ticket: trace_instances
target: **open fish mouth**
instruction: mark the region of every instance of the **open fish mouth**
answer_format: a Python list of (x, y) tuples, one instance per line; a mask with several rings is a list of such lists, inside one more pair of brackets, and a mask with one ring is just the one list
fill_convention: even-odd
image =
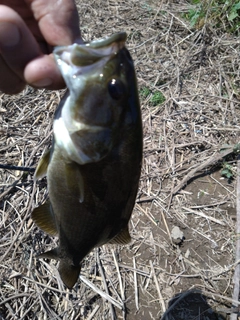
[[(55, 141), (68, 155), (73, 160), (79, 164), (83, 164), (101, 160), (109, 152), (113, 145), (115, 135), (113, 132), (113, 128), (117, 127), (118, 119), (123, 111), (122, 101), (127, 99), (127, 86), (125, 82), (128, 81), (124, 78), (125, 70), (129, 67), (127, 63), (125, 43), (127, 36), (125, 32), (118, 32), (109, 37), (83, 44), (73, 44), (69, 46), (56, 47), (54, 51), (54, 56), (62, 75), (69, 90), (69, 95), (59, 111), (54, 123), (54, 131)], [(109, 90), (114, 91), (111, 97)], [(120, 92), (119, 97), (116, 95)]]
[(124, 47), (127, 36), (125, 32), (118, 32), (107, 38), (104, 38), (97, 40), (84, 44), (78, 44), (74, 43), (73, 45), (67, 46), (56, 47), (53, 52), (57, 63), (68, 86), (68, 81), (67, 79), (71, 73), (71, 78), (76, 78), (83, 74), (88, 73), (92, 70), (98, 70), (102, 68), (106, 63), (109, 60), (117, 54), (119, 50)]

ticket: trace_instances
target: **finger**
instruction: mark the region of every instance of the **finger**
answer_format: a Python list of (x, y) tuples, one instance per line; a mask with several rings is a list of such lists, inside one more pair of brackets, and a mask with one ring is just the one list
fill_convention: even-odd
[[(38, 44), (32, 34), (27, 27), (24, 22), (18, 14), (9, 7), (0, 5), (0, 53), (6, 64), (12, 72), (14, 74), (24, 82), (24, 69), (27, 63), (41, 54)], [(1, 88), (1, 82), (0, 85)]]
[(48, 55), (41, 56), (33, 60), (27, 65), (25, 69), (24, 76), (28, 84), (34, 87), (39, 88), (45, 88), (53, 90), (64, 88), (66, 86), (60, 72), (54, 59), (52, 54)]
[(21, 92), (24, 88), (26, 84), (24, 81), (23, 81), (10, 69), (1, 56), (0, 57), (0, 71), (1, 69), (0, 76), (0, 90), (5, 93), (10, 94), (15, 94)]
[(39, 27), (41, 32), (48, 44), (54, 46), (69, 45), (75, 42), (81, 42), (81, 36), (79, 26), (79, 18), (76, 6), (74, 0), (61, 0), (63, 1), (55, 0), (26, 0), (31, 6), (35, 18), (39, 23)]
[[(71, 0), (61, 0), (63, 1), (55, 0), (25, 0), (31, 7), (36, 21), (38, 21), (40, 30), (43, 36), (49, 45), (54, 46), (68, 45), (74, 42), (83, 43), (80, 36), (79, 21), (77, 10), (75, 5), (75, 1)], [(38, 88), (59, 89), (65, 87), (65, 85), (57, 66), (52, 55), (48, 56), (40, 57), (30, 62), (26, 67), (24, 75), (27, 82), (31, 85)]]

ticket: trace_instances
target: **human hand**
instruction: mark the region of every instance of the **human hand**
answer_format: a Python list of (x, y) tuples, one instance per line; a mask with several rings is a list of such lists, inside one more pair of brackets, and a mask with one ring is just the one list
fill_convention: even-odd
[(53, 46), (69, 45), (75, 42), (82, 43), (80, 32), (78, 15), (74, 0), (0, 0), (0, 90), (5, 93), (13, 94), (22, 91), (27, 84), (37, 88), (58, 89), (63, 88), (65, 85), (52, 53)]

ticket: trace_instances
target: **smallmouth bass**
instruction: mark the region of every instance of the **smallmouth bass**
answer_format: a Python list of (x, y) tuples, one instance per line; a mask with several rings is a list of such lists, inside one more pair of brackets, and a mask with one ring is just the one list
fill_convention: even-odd
[(142, 155), (142, 125), (136, 78), (132, 59), (125, 45), (126, 35), (123, 31), (104, 39), (96, 40), (86, 44), (75, 44), (64, 47), (57, 47), (54, 51), (55, 58), (67, 85), (68, 90), (56, 110), (53, 125), (54, 139), (51, 149), (41, 158), (35, 173), (35, 178), (39, 179), (46, 174), (50, 199), (32, 211), (32, 218), (36, 225), (50, 235), (59, 237), (59, 246), (38, 256), (59, 260), (59, 272), (62, 280), (68, 288), (72, 288), (78, 279), (82, 260), (93, 248), (108, 243), (126, 244), (131, 240), (128, 228), (128, 223), (134, 206), (140, 176)]

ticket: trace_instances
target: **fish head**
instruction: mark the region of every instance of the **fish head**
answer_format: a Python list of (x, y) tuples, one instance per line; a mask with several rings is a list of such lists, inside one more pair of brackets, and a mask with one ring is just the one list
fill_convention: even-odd
[(57, 116), (54, 128), (55, 140), (68, 154), (71, 159), (81, 164), (98, 161), (107, 155), (112, 148), (114, 144), (125, 114), (132, 86), (130, 74), (134, 73), (133, 61), (128, 51), (125, 47), (126, 33), (120, 32), (107, 38), (94, 41), (84, 44), (75, 44), (64, 47), (57, 47), (54, 51), (54, 55), (69, 90), (69, 95)]

